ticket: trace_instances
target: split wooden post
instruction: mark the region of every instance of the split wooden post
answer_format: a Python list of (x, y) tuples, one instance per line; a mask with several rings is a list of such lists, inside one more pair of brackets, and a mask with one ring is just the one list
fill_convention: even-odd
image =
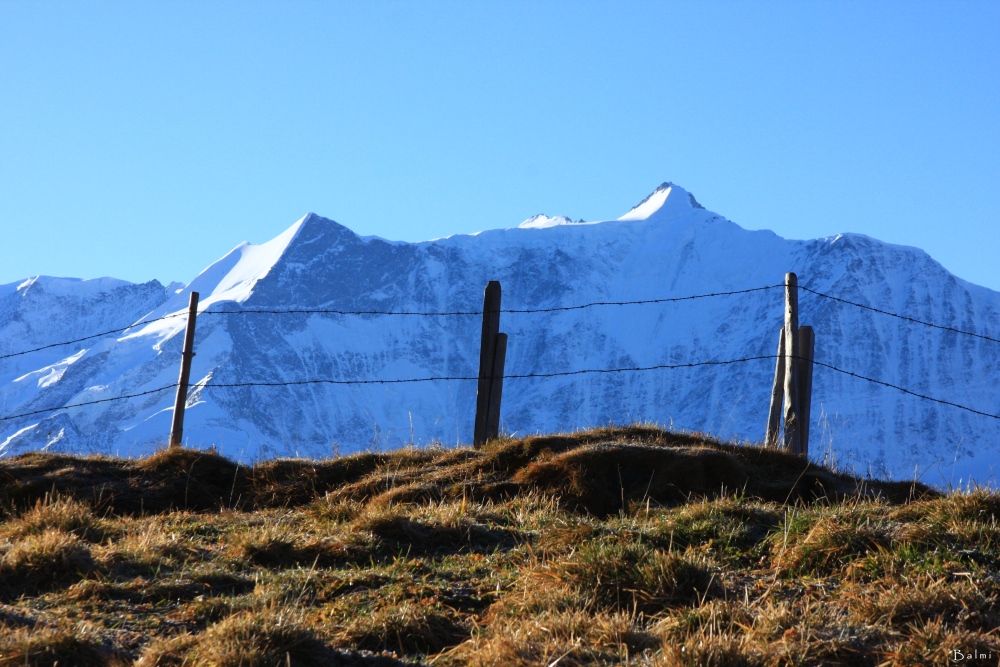
[(798, 302), (797, 277), (795, 273), (787, 273), (785, 283), (785, 310), (784, 319), (785, 341), (784, 414), (784, 441), (785, 449), (794, 454), (802, 454), (800, 425), (801, 419), (800, 415), (799, 360)]
[(506, 352), (507, 342), (507, 334), (498, 332), (495, 339), (495, 350), (490, 389), (490, 395), (486, 431), (486, 440), (496, 439), (499, 434), (499, 424)]
[(800, 449), (799, 453), (803, 456), (808, 456), (812, 382), (815, 345), (815, 336), (812, 326), (801, 326), (798, 331), (799, 335), (798, 345), (800, 358), (798, 383), (800, 392), (799, 407), (799, 425)]
[[(480, 365), (478, 378), (477, 397), (473, 444), (478, 447), (485, 443), (490, 437), (489, 427), (490, 423), (491, 395), (494, 382), (494, 367), (497, 357), (497, 348), (501, 302), (501, 284), (497, 281), (489, 281), (484, 294), (483, 316), (481, 342)], [(498, 391), (496, 411), (499, 415), (499, 401), (500, 397)], [(504, 341), (504, 356), (507, 341), (505, 336)]]
[(195, 354), (193, 350), (199, 294), (198, 292), (190, 292), (190, 298), (187, 323), (183, 345), (181, 365), (173, 415), (172, 425), (169, 440), (169, 447), (179, 447), (182, 443), (184, 412), (187, 399), (191, 362)]
[(772, 390), (765, 440), (765, 447), (777, 447), (780, 432), (782, 405), (784, 393), (785, 349), (785, 331), (783, 327), (779, 332), (778, 350), (776, 359), (774, 379)]

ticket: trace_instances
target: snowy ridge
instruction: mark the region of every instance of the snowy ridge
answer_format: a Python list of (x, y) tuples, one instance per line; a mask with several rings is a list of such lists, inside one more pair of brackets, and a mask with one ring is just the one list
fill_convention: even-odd
[[(218, 446), (222, 453), (245, 460), (276, 456), (329, 456), (335, 442), (340, 452), (436, 441), (452, 444), (471, 440), (476, 383), (459, 381), (412, 384), (213, 388), (211, 383), (381, 379), (475, 375), (478, 366), (479, 318), (330, 315), (252, 315), (238, 311), (324, 308), (349, 311), (476, 311), (487, 280), (502, 281), (505, 309), (550, 308), (599, 301), (632, 301), (747, 289), (780, 283), (788, 270), (814, 290), (943, 325), (1000, 338), (1000, 294), (957, 279), (922, 251), (852, 234), (808, 241), (787, 241), (768, 231), (748, 231), (701, 207), (686, 190), (667, 182), (618, 220), (581, 223), (562, 217), (533, 216), (519, 226), (411, 244), (359, 236), (334, 221), (310, 213), (267, 244), (238, 246), (183, 288), (113, 282), (86, 285), (38, 279), (25, 289), (0, 285), (0, 354), (186, 311), (189, 291), (199, 291), (201, 302), (185, 436), (189, 446)], [(501, 316), (501, 329), (509, 335), (507, 366), (509, 374), (646, 366), (774, 355), (782, 310), (781, 289), (692, 301)], [(727, 438), (758, 441), (763, 435), (774, 360), (727, 366), (537, 379), (510, 379), (505, 385), (502, 427), (516, 433), (560, 431), (615, 421), (649, 420)], [(918, 474), (931, 483), (991, 482), (1000, 468), (1000, 441), (994, 421), (817, 368), (815, 378), (811, 451), (817, 461), (829, 456), (860, 473), (899, 478)], [(818, 361), (998, 415), (1000, 392), (989, 371), (1000, 363), (1000, 345), (898, 320), (802, 292), (800, 321), (816, 328)], [(93, 341), (0, 360), (4, 415), (157, 389), (175, 383), (185, 317), (173, 317)], [(0, 422), (0, 455), (37, 449), (139, 455), (165, 443), (174, 392)]]

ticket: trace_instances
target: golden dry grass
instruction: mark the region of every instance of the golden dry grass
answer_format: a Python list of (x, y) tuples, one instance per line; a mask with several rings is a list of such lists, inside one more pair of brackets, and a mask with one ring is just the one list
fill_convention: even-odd
[(966, 666), (1000, 663), (1000, 497), (985, 490), (943, 495), (917, 484), (884, 484), (850, 478), (777, 452), (637, 427), (492, 442), (481, 450), (418, 450), (350, 456), (323, 462), (273, 461), (247, 469), (208, 452), (173, 450), (139, 461), (32, 454), (1, 462), (4, 520), (0, 525), (0, 665), (345, 665), (648, 666), (907, 665), (948, 664), (959, 650)]

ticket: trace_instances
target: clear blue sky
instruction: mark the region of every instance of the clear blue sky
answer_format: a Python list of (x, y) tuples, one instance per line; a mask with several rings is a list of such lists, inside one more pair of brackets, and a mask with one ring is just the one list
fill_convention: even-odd
[(749, 229), (770, 229), (788, 238), (810, 238), (850, 231), (925, 249), (960, 277), (1000, 290), (1000, 3), (994, 2), (287, 2), (0, 2), (0, 284), (39, 274), (185, 282), (241, 241), (265, 242), (310, 210), (335, 219), (360, 233), (412, 241), (517, 224), (536, 212), (591, 220), (618, 217), (665, 179), (692, 191), (706, 207)]

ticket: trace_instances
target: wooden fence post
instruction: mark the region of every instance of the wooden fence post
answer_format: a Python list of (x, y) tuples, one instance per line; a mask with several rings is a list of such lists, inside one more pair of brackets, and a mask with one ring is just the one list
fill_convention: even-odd
[(483, 318), (481, 340), (480, 366), (479, 370), (473, 444), (477, 448), (489, 439), (488, 427), (490, 407), (490, 396), (494, 378), (493, 368), (496, 358), (496, 351), (501, 305), (501, 284), (497, 281), (489, 281), (484, 294)]
[(784, 326), (785, 330), (785, 353), (784, 402), (784, 441), (785, 449), (794, 454), (801, 454), (799, 371), (799, 350), (797, 288), (797, 277), (795, 273), (787, 273), (786, 278)]
[(779, 332), (779, 338), (774, 377), (765, 440), (765, 447), (777, 447), (781, 422), (781, 415), (784, 392), (785, 348), (785, 331), (783, 327)]
[(187, 323), (182, 351), (181, 365), (173, 415), (172, 425), (169, 440), (169, 447), (179, 447), (182, 441), (184, 413), (187, 397), (191, 362), (195, 354), (193, 350), (199, 294), (198, 292), (190, 292), (190, 298)]
[(499, 426), (505, 359), (507, 343), (507, 335), (503, 333), (497, 333), (495, 340), (495, 351), (490, 390), (490, 395), (486, 431), (486, 440), (496, 439), (499, 435)]
[(799, 353), (800, 357), (799, 372), (799, 387), (800, 391), (799, 412), (799, 435), (801, 443), (799, 453), (803, 456), (808, 456), (809, 446), (809, 437), (814, 350), (815, 350), (815, 336), (812, 326), (800, 326), (799, 331)]

